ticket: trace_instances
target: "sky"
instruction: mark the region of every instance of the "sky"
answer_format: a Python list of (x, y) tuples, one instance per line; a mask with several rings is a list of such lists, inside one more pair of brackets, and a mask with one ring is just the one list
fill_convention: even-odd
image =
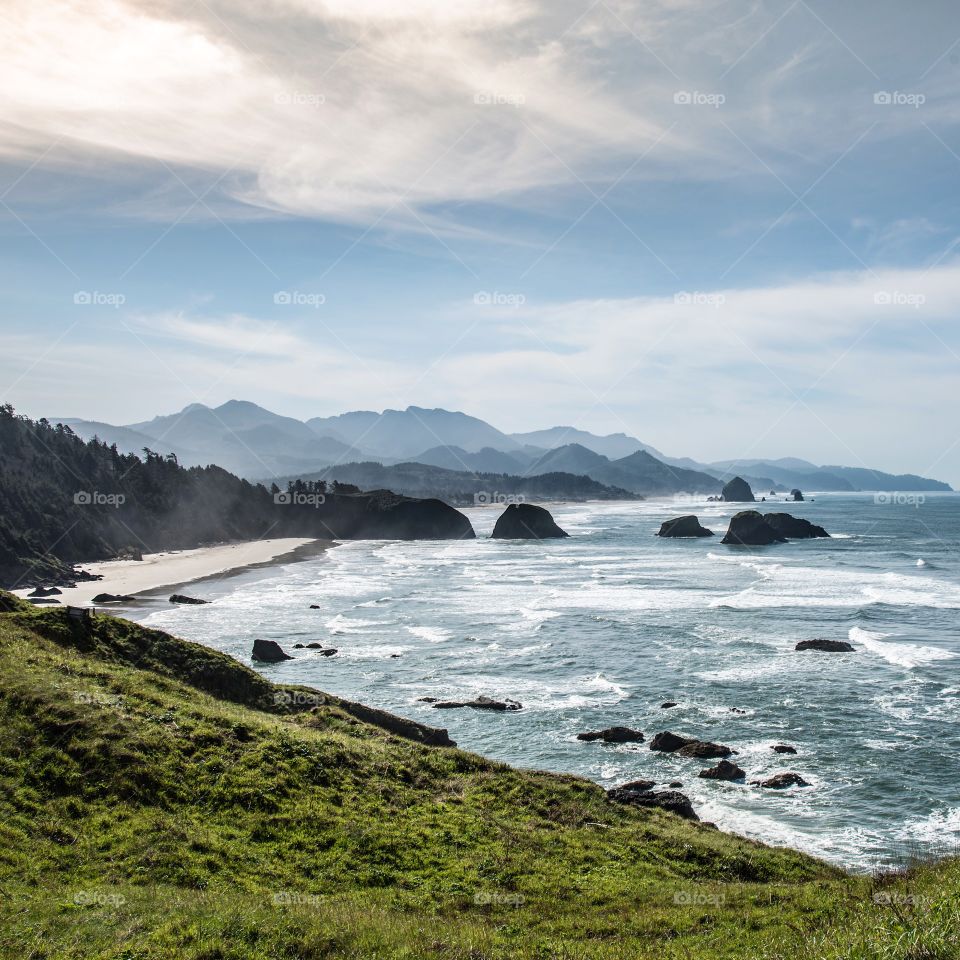
[(0, 400), (29, 415), (134, 423), (196, 403), (244, 399), (301, 419), (359, 409), (417, 406), (464, 410), (512, 433), (567, 423), (599, 433), (624, 431), (672, 455), (711, 459), (785, 456), (934, 476), (960, 486), (960, 96), (960, 9), (952, 2), (777, 0), (402, 0), (6, 0), (0, 13)]

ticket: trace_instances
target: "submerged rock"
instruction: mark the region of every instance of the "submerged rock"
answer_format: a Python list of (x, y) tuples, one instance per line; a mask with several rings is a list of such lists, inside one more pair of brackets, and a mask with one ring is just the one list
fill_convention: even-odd
[(674, 791), (631, 790), (622, 788), (616, 788), (607, 792), (608, 797), (611, 801), (641, 807), (662, 809), (688, 820), (699, 821), (699, 817), (695, 812), (689, 798), (684, 794)]
[(209, 603), (209, 601), (190, 597), (178, 594), (174, 594), (169, 598), (169, 602), (173, 603), (188, 604), (193, 604), (197, 605)]
[(661, 709), (668, 709), (677, 706), (677, 702), (671, 701), (665, 701), (660, 705)]
[(501, 712), (508, 711), (516, 711), (522, 709), (522, 704), (517, 701), (510, 699), (499, 701), (482, 695), (472, 700), (466, 701), (436, 701), (431, 705), (436, 709), (455, 709), (469, 707), (469, 708)]
[(798, 518), (786, 513), (768, 513), (763, 515), (766, 523), (782, 536), (791, 539), (829, 538), (830, 534), (822, 527), (814, 524), (802, 518)]
[(755, 502), (756, 499), (750, 486), (743, 478), (737, 476), (732, 479), (722, 488), (721, 499), (725, 502)]
[(271, 640), (255, 639), (252, 652), (252, 658), (257, 661), (267, 663), (274, 663), (283, 661), (293, 659), (290, 655), (286, 654), (276, 642)]
[(724, 745), (711, 742), (698, 740), (681, 747), (674, 752), (679, 756), (705, 759), (709, 759), (730, 756), (736, 752), (729, 747)]
[(581, 733), (577, 735), (577, 739), (583, 741), (592, 741), (601, 740), (605, 742), (612, 743), (643, 742), (645, 738), (641, 731), (622, 726), (614, 726), (603, 730)]
[(797, 651), (813, 650), (827, 652), (855, 652), (853, 645), (846, 641), (833, 640), (820, 638), (800, 641), (796, 644), (795, 649)]
[(744, 779), (746, 775), (744, 770), (734, 763), (727, 760), (723, 759), (714, 767), (707, 769), (701, 770), (698, 775), (700, 778), (721, 780), (726, 781), (734, 781)]
[(766, 522), (764, 515), (754, 510), (740, 511), (732, 517), (726, 534), (721, 542), (725, 544), (759, 546), (786, 542), (786, 538)]
[(811, 785), (798, 774), (794, 772), (785, 772), (774, 776), (762, 781), (752, 781), (753, 784), (758, 785), (762, 788), (773, 789), (783, 789), (795, 786), (807, 786)]
[(702, 526), (697, 516), (693, 515), (686, 515), (663, 522), (657, 536), (675, 538), (697, 538), (710, 537), (714, 535), (712, 531)]
[(127, 595), (116, 595), (105, 593), (101, 593), (93, 597), (91, 602), (95, 604), (129, 602), (136, 601), (135, 597)]
[(796, 754), (797, 752), (796, 748), (782, 744), (772, 745), (771, 749), (778, 754)]
[(491, 538), (516, 539), (540, 539), (563, 538), (570, 536), (556, 524), (550, 512), (543, 508), (532, 504), (520, 503), (522, 504), (510, 504), (497, 520)]

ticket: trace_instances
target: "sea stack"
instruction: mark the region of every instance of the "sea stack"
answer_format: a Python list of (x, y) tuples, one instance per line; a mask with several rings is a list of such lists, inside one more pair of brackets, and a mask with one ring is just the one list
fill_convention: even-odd
[(787, 513), (769, 513), (764, 515), (765, 522), (782, 536), (791, 539), (830, 538), (829, 533), (822, 527), (801, 518), (797, 518)]
[(766, 522), (763, 514), (754, 510), (737, 512), (731, 519), (727, 533), (721, 542), (725, 544), (757, 546), (786, 542), (786, 537), (782, 536), (776, 529)]
[(709, 537), (714, 535), (712, 531), (702, 526), (695, 515), (686, 515), (663, 522), (657, 536), (672, 538), (688, 538)]
[(721, 499), (725, 502), (755, 502), (755, 497), (749, 484), (742, 478), (738, 476), (730, 480), (723, 488), (721, 494)]
[(512, 539), (539, 539), (564, 538), (570, 536), (556, 524), (551, 514), (544, 508), (531, 504), (510, 504), (497, 520), (491, 538)]

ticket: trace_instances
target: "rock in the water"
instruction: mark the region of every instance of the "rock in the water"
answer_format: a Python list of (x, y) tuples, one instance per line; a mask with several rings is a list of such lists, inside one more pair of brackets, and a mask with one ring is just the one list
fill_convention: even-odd
[(670, 701), (666, 701), (661, 704), (661, 709), (668, 709), (677, 706), (677, 702)]
[(690, 738), (679, 736), (669, 731), (665, 731), (655, 735), (650, 744), (650, 749), (655, 751), (672, 753), (690, 744), (697, 742), (696, 738)]
[(671, 753), (689, 744), (696, 742), (696, 738), (689, 738), (680, 736), (668, 731), (657, 733), (650, 742), (649, 748), (654, 751)]
[(628, 782), (621, 785), (616, 789), (642, 792), (651, 790), (656, 785), (655, 781), (644, 779), (640, 779)]
[(308, 609), (321, 609), (319, 605), (315, 604), (311, 604)]
[(506, 699), (501, 702), (482, 695), (472, 700), (466, 701), (436, 701), (431, 705), (436, 709), (455, 709), (467, 707), (477, 709), (501, 712), (506, 711), (516, 711), (522, 709), (522, 704), (512, 699)]
[(276, 642), (271, 640), (255, 639), (253, 645), (252, 658), (260, 662), (269, 663), (281, 662), (287, 660), (293, 659), (291, 656), (286, 654)]
[(794, 650), (798, 651), (813, 650), (827, 652), (855, 652), (855, 648), (849, 642), (829, 639), (816, 638), (814, 639), (799, 641), (796, 645)]
[(95, 604), (127, 602), (135, 601), (136, 597), (125, 595), (116, 595), (105, 593), (101, 593), (92, 598), (91, 602)]
[(782, 744), (772, 745), (771, 749), (778, 754), (796, 754), (797, 752), (796, 748)]
[(686, 515), (663, 522), (657, 535), (660, 537), (687, 538), (709, 537), (714, 535), (712, 531), (702, 526), (695, 515)]
[(683, 783), (679, 781), (674, 781), (668, 784), (669, 789), (678, 789), (683, 787)]
[(678, 756), (706, 759), (725, 757), (732, 755), (736, 752), (728, 746), (711, 742), (698, 740), (684, 746), (675, 751)]
[(569, 537), (570, 536), (555, 523), (551, 514), (544, 508), (532, 504), (523, 503), (519, 504), (510, 504), (497, 520), (491, 538), (516, 539), (544, 539)]
[(802, 518), (798, 518), (786, 513), (768, 513), (763, 515), (767, 524), (783, 537), (790, 539), (830, 538), (830, 534), (822, 527), (814, 524)]
[(800, 775), (794, 772), (786, 772), (774, 776), (762, 781), (753, 781), (754, 784), (758, 785), (762, 788), (773, 789), (783, 789), (795, 786), (809, 786), (809, 783), (803, 779)]
[(725, 544), (759, 546), (785, 542), (786, 538), (766, 522), (763, 514), (754, 510), (740, 511), (732, 517), (726, 534), (721, 542)]
[(210, 601), (190, 597), (178, 594), (174, 594), (169, 598), (169, 602), (173, 603), (188, 604), (196, 604), (196, 605), (208, 603)]
[(799, 488), (794, 488), (790, 493), (791, 499), (795, 502), (804, 502), (804, 497), (802, 492)]
[(32, 592), (28, 594), (28, 598), (41, 598), (59, 595), (63, 592), (56, 586), (47, 587), (37, 586)]
[(723, 488), (721, 494), (721, 499), (725, 502), (755, 502), (755, 497), (749, 484), (742, 478), (738, 476), (730, 480)]
[(60, 601), (52, 597), (29, 597), (29, 602), (34, 605), (59, 605)]
[(715, 767), (707, 769), (701, 770), (698, 775), (700, 778), (721, 780), (726, 781), (735, 781), (744, 779), (746, 775), (744, 770), (734, 763), (724, 759), (723, 758)]
[(428, 696), (423, 697), (419, 698), (417, 702), (432, 703), (439, 702), (439, 698)]
[(612, 801), (641, 807), (662, 809), (675, 814), (687, 820), (700, 821), (693, 808), (691, 802), (684, 794), (673, 791), (664, 791), (656, 792), (650, 791), (628, 790), (619, 788), (608, 791), (607, 797)]
[(644, 735), (641, 731), (622, 726), (614, 726), (603, 730), (581, 733), (577, 735), (577, 740), (588, 741), (601, 740), (605, 742), (612, 743), (644, 742)]

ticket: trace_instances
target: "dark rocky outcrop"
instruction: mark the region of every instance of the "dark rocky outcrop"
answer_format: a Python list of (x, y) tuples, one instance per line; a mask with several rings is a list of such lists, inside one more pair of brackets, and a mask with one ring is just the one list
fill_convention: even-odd
[(137, 598), (127, 595), (115, 595), (107, 593), (101, 593), (93, 597), (91, 601), (94, 604), (133, 602)]
[(658, 808), (675, 814), (687, 820), (700, 821), (688, 797), (681, 793), (673, 791), (645, 791), (616, 788), (607, 792), (608, 797), (611, 801), (639, 807), (652, 808)]
[(759, 546), (785, 542), (786, 538), (779, 533), (765, 521), (764, 515), (757, 511), (750, 510), (739, 512), (732, 517), (727, 532), (722, 541), (725, 544)]
[(829, 533), (822, 527), (801, 518), (797, 518), (787, 513), (768, 513), (763, 516), (767, 524), (783, 537), (791, 539), (830, 538)]
[(693, 515), (683, 515), (663, 522), (657, 536), (672, 538), (695, 538), (710, 537), (714, 535), (712, 531), (702, 526), (697, 516)]
[(655, 781), (644, 779), (638, 779), (623, 784), (615, 789), (642, 792), (651, 790), (656, 785)]
[(671, 701), (665, 701), (660, 705), (661, 709), (668, 709), (677, 706), (677, 702)]
[(54, 586), (48, 587), (38, 586), (33, 591), (28, 594), (28, 598), (41, 598), (59, 595), (63, 593), (58, 587)]
[(794, 772), (785, 772), (761, 781), (752, 781), (753, 784), (768, 789), (784, 789), (795, 786), (809, 786), (809, 783), (803, 779), (800, 775)]
[(315, 604), (311, 604), (308, 609), (321, 609), (319, 605)]
[(797, 752), (796, 748), (782, 744), (772, 745), (771, 749), (778, 754), (796, 754)]
[(499, 712), (510, 711), (516, 711), (522, 709), (522, 704), (517, 701), (510, 699), (499, 701), (482, 695), (468, 701), (436, 701), (431, 705), (436, 709), (456, 709), (468, 707), (475, 709)]
[(608, 743), (644, 742), (644, 735), (641, 731), (622, 726), (614, 726), (601, 730), (581, 733), (577, 735), (577, 739), (583, 741), (592, 741), (601, 740)]
[(710, 759), (730, 756), (736, 752), (728, 746), (707, 741), (698, 740), (681, 747), (674, 752), (679, 756), (704, 759)]
[(274, 663), (283, 661), (293, 659), (290, 655), (286, 654), (276, 641), (259, 639), (255, 639), (253, 644), (252, 657), (254, 660), (265, 663)]
[(790, 494), (792, 501), (797, 502), (804, 502), (804, 496), (801, 490), (795, 487)]
[(175, 594), (169, 598), (169, 602), (174, 603), (199, 605), (209, 603), (209, 601), (190, 597), (185, 595)]
[(59, 605), (60, 601), (52, 597), (29, 597), (29, 602), (34, 605)]
[(690, 744), (697, 742), (696, 738), (689, 738), (680, 736), (668, 731), (657, 733), (650, 742), (650, 749), (655, 751), (672, 753)]
[(701, 770), (698, 775), (700, 778), (721, 780), (726, 781), (736, 781), (744, 779), (746, 775), (744, 770), (734, 763), (724, 759), (712, 768)]
[(755, 497), (749, 484), (742, 478), (737, 476), (724, 485), (721, 494), (721, 499), (725, 502), (755, 502)]
[(325, 648), (322, 643), (312, 642), (307, 644), (297, 643), (293, 645), (295, 649), (309, 649), (319, 651), (322, 656), (334, 656), (339, 651), (335, 648)]
[(800, 641), (795, 646), (795, 651), (802, 651), (811, 650), (827, 652), (855, 652), (853, 645), (846, 641), (817, 638), (813, 639)]
[(510, 504), (497, 520), (491, 538), (514, 539), (547, 539), (568, 537), (569, 535), (557, 525), (548, 510), (532, 504), (523, 503), (519, 504)]

